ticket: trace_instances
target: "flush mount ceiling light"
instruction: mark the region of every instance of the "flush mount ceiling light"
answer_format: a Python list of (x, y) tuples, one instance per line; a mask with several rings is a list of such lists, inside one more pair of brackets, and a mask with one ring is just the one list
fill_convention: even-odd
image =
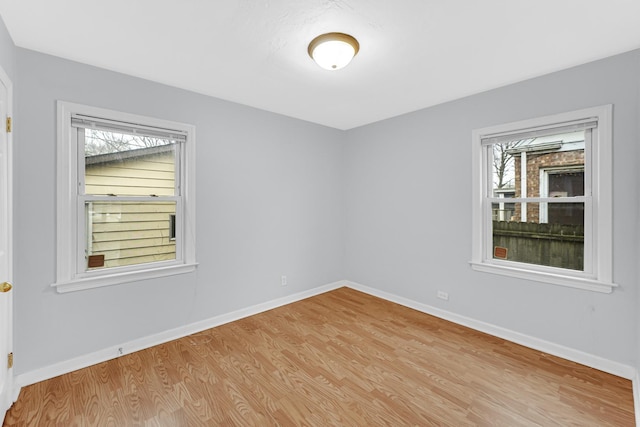
[(321, 67), (328, 70), (337, 70), (345, 67), (359, 51), (359, 43), (354, 37), (343, 33), (333, 32), (320, 35), (312, 40), (308, 47), (309, 56)]

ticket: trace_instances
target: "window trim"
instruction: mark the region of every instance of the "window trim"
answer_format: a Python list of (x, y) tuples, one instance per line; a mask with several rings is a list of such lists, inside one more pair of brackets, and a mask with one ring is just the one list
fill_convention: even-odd
[[(60, 293), (113, 285), (192, 272), (197, 267), (195, 238), (196, 234), (195, 199), (195, 126), (186, 124), (63, 101), (57, 101), (57, 206), (56, 237), (57, 258), (56, 282), (51, 285)], [(151, 263), (78, 273), (78, 223), (81, 219), (78, 204), (78, 193), (76, 187), (78, 180), (78, 153), (77, 144), (72, 144), (72, 133), (78, 130), (71, 125), (71, 118), (74, 113), (149, 127), (177, 130), (186, 134), (182, 162), (177, 173), (181, 173), (182, 223), (180, 229), (182, 240), (182, 257), (176, 261)]]
[[(610, 293), (618, 285), (613, 282), (612, 267), (613, 263), (612, 246), (612, 189), (613, 172), (612, 163), (612, 118), (613, 106), (610, 104), (601, 106), (503, 124), (472, 130), (472, 255), (470, 263), (473, 270), (604, 293)], [(585, 241), (585, 257), (588, 250), (592, 252), (592, 271), (588, 273), (559, 268), (541, 268), (535, 265), (510, 261), (494, 260), (486, 250), (488, 234), (485, 204), (492, 201), (485, 200), (484, 193), (489, 186), (487, 169), (488, 159), (482, 144), (483, 139), (521, 133), (534, 129), (547, 129), (561, 126), (566, 123), (580, 121), (588, 121), (597, 118), (597, 127), (592, 130), (597, 133), (596, 143), (592, 144), (590, 157), (591, 171), (585, 170), (585, 174), (591, 172), (591, 202), (585, 200), (585, 215), (587, 215), (587, 205), (591, 204), (593, 216), (590, 220), (593, 232), (590, 242)]]

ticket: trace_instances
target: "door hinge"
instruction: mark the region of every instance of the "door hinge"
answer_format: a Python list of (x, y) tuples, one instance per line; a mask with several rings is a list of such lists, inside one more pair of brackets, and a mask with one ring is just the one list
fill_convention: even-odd
[(14, 359), (13, 352), (12, 352), (8, 354), (8, 362), (7, 364), (8, 368), (6, 369), (11, 369), (13, 366)]
[(6, 120), (6, 132), (8, 133), (12, 132), (12, 119), (11, 117), (7, 117)]

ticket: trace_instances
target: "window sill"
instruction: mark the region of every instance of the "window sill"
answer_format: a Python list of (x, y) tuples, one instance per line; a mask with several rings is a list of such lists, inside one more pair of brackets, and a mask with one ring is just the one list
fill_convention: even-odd
[(58, 293), (64, 293), (120, 284), (131, 282), (151, 279), (192, 272), (196, 269), (197, 263), (184, 264), (152, 268), (144, 270), (131, 271), (119, 273), (74, 279), (69, 281), (56, 282), (50, 286), (56, 288)]
[(617, 284), (590, 279), (535, 271), (512, 267), (475, 262), (471, 261), (470, 264), (473, 270), (512, 277), (569, 287), (603, 293), (611, 293)]

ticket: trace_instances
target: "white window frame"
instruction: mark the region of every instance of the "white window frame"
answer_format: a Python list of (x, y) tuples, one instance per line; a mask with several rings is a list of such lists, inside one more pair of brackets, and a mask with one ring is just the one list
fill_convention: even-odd
[[(195, 176), (195, 127), (191, 125), (62, 101), (57, 101), (57, 226), (56, 231), (57, 261), (56, 282), (51, 285), (60, 293), (113, 285), (191, 272), (195, 270), (197, 265), (196, 259)], [(85, 271), (80, 266), (84, 259), (84, 245), (87, 238), (81, 230), (85, 229), (84, 210), (79, 207), (81, 199), (78, 190), (79, 150), (77, 140), (77, 128), (71, 126), (72, 115), (83, 115), (142, 127), (176, 131), (186, 135), (176, 169), (181, 187), (180, 193), (176, 195), (176, 216), (183, 219), (176, 226), (177, 241), (176, 260), (148, 263), (131, 266)]]
[[(524, 279), (605, 293), (609, 293), (617, 286), (613, 281), (612, 266), (613, 262), (612, 247), (612, 189), (612, 119), (613, 105), (604, 105), (591, 108), (477, 129), (472, 132), (472, 257), (470, 264), (474, 270)], [(484, 139), (511, 134), (516, 135), (538, 130), (542, 132), (548, 129), (583, 120), (597, 120), (597, 127), (592, 130), (593, 142), (585, 141), (585, 196), (579, 199), (585, 203), (585, 270), (581, 271), (523, 263), (493, 258), (491, 249), (493, 236), (490, 210), (492, 198), (488, 193), (490, 187), (488, 170), (490, 166), (488, 150), (484, 148), (482, 143)], [(542, 202), (551, 200), (538, 198), (529, 201), (524, 195), (523, 210), (525, 202)]]

